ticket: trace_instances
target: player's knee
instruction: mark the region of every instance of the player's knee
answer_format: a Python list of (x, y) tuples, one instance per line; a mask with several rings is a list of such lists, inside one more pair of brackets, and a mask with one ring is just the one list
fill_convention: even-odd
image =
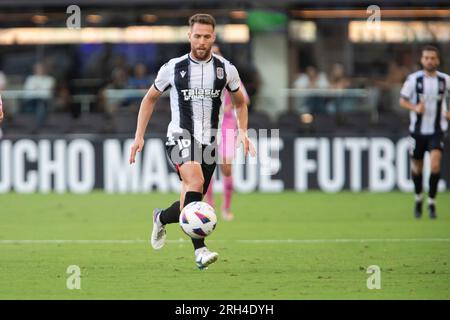
[(198, 177), (191, 179), (187, 184), (187, 190), (191, 191), (195, 191), (202, 192), (204, 183), (204, 178), (202, 177)]
[(434, 173), (439, 173), (440, 171), (440, 163), (438, 162), (434, 162), (436, 163), (432, 163), (431, 166), (431, 172)]
[(228, 177), (231, 176), (232, 172), (231, 167), (230, 165), (223, 165), (222, 170), (223, 175)]
[(411, 168), (413, 173), (417, 175), (422, 174), (423, 170), (423, 162), (421, 161), (414, 161), (413, 159)]
[(423, 173), (423, 169), (421, 168), (419, 168), (415, 167), (417, 168), (412, 168), (412, 173), (416, 175), (419, 175)]

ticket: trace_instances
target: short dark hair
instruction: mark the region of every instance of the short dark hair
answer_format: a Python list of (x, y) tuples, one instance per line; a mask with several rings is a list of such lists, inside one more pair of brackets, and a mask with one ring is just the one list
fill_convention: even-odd
[(211, 25), (215, 30), (216, 22), (213, 16), (212, 16), (208, 14), (200, 13), (194, 15), (189, 18), (189, 25), (192, 29), (192, 27), (195, 23)]
[(440, 54), (438, 48), (432, 45), (425, 45), (422, 49), (422, 55), (424, 51), (432, 51), (436, 53), (439, 58)]

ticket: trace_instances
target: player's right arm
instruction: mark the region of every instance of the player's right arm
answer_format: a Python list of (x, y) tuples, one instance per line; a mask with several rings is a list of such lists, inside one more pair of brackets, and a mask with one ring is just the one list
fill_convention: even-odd
[(131, 164), (135, 162), (136, 153), (141, 151), (144, 145), (144, 137), (147, 126), (153, 112), (156, 103), (162, 93), (156, 89), (153, 84), (144, 97), (141, 103), (138, 116), (136, 133), (135, 134), (135, 139), (131, 149), (131, 152), (129, 162)]
[(154, 83), (150, 88), (144, 97), (141, 103), (139, 112), (138, 117), (137, 126), (134, 143), (132, 147), (129, 162), (131, 164), (135, 162), (136, 153), (141, 151), (144, 145), (144, 137), (147, 126), (153, 112), (156, 102), (164, 91), (170, 86), (170, 82), (173, 77), (173, 73), (168, 62), (162, 66), (158, 72), (157, 76)]
[(420, 114), (424, 113), (425, 109), (424, 101), (420, 101), (418, 104), (414, 104), (410, 102), (415, 88), (414, 89), (415, 82), (413, 77), (409, 76), (405, 82), (402, 88), (400, 93), (401, 97), (400, 98), (399, 103), (401, 107), (406, 109), (417, 113)]
[(411, 111), (421, 114), (424, 113), (425, 109), (425, 106), (423, 101), (419, 102), (419, 104), (414, 104), (410, 102), (410, 101), (403, 97), (401, 97), (400, 100), (400, 106)]

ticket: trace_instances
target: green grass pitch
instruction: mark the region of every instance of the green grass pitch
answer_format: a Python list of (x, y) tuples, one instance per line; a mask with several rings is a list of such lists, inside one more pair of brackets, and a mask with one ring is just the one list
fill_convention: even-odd
[[(153, 207), (169, 205), (177, 198), (177, 194), (162, 194), (111, 195), (98, 192), (86, 195), (28, 195), (6, 194), (0, 195), (0, 299), (450, 299), (450, 193), (440, 193), (438, 199), (439, 218), (434, 221), (429, 220), (425, 209), (422, 220), (412, 218), (412, 195), (397, 192), (378, 194), (348, 192), (331, 194), (317, 192), (270, 194), (236, 194), (233, 202), (236, 220), (232, 222), (219, 221), (216, 231), (208, 238), (209, 247), (219, 253), (219, 260), (207, 270), (200, 271), (195, 268), (191, 243), (177, 224), (168, 226), (168, 243), (161, 251), (154, 251), (147, 241), (151, 230), (151, 211)], [(66, 286), (68, 265), (78, 265), (81, 270), (81, 290), (69, 290)], [(381, 289), (368, 290), (367, 285), (367, 267), (377, 264), (381, 269)], [(93, 240), (79, 242), (35, 241), (25, 242), (21, 240)], [(220, 194), (216, 200), (220, 205)]]

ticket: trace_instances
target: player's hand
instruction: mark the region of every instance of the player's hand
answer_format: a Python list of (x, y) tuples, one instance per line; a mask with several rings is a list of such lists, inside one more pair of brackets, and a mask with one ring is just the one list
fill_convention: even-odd
[(425, 106), (423, 101), (420, 101), (422, 102), (418, 102), (420, 103), (416, 105), (415, 112), (419, 114), (423, 114), (425, 110)]
[(252, 157), (256, 156), (256, 149), (252, 142), (249, 138), (246, 131), (239, 129), (238, 128), (238, 133), (236, 146), (239, 147), (240, 144), (242, 143), (244, 150), (244, 156), (247, 156), (249, 152)]
[(446, 114), (447, 121), (448, 119), (450, 122), (450, 109)]
[(131, 152), (129, 162), (131, 164), (135, 163), (135, 159), (137, 152), (141, 152), (143, 148), (144, 144), (144, 139), (142, 138), (135, 138), (134, 142), (131, 148)]
[(0, 110), (0, 122), (2, 122), (4, 115), (3, 116), (3, 112), (4, 111)]

